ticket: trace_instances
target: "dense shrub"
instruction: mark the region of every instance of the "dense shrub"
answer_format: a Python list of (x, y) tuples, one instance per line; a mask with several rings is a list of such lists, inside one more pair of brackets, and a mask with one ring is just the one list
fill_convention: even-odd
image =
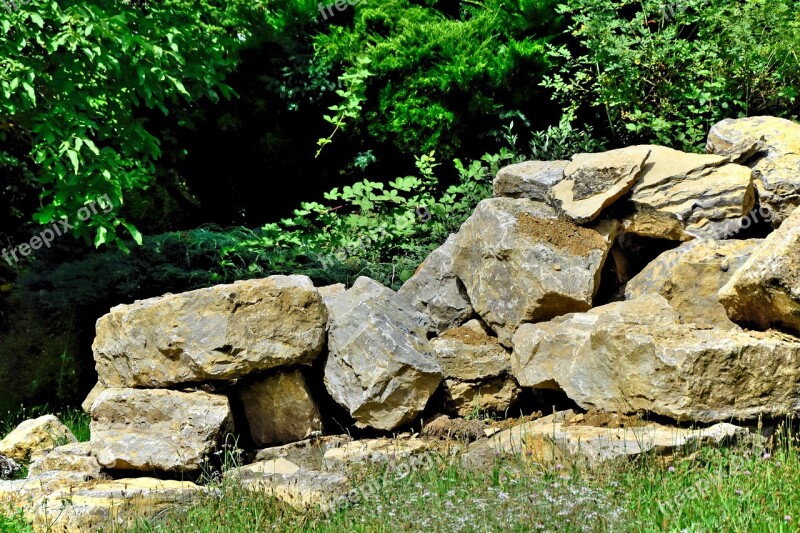
[[(434, 149), (441, 158), (449, 158), (471, 148), (473, 157), (487, 150), (486, 136), (506, 123), (509, 116), (521, 114), (530, 116), (540, 125), (559, 116), (540, 105), (547, 95), (538, 84), (547, 68), (544, 44), (559, 28), (553, 0), (484, 0), (480, 2), (445, 2), (388, 0), (380, 3), (364, 3), (355, 8), (353, 25), (334, 25), (314, 38), (319, 58), (332, 63), (351, 75), (364, 69), (364, 58), (370, 75), (354, 86), (344, 77), (345, 104), (354, 95), (361, 104), (360, 113), (350, 121), (346, 132), (368, 146), (385, 146), (406, 154), (426, 153)], [(481, 142), (484, 149), (474, 154)]]
[(550, 49), (550, 57), (560, 62), (560, 68), (545, 84), (556, 92), (556, 100), (568, 117), (598, 125), (600, 133), (613, 137), (619, 144), (653, 141), (689, 150), (701, 150), (709, 127), (723, 118), (762, 114), (796, 117), (799, 111), (797, 95), (800, 84), (800, 14), (793, 0), (686, 0), (662, 3), (639, 0), (608, 2), (604, 0), (569, 0), (558, 8), (569, 20), (566, 43)]

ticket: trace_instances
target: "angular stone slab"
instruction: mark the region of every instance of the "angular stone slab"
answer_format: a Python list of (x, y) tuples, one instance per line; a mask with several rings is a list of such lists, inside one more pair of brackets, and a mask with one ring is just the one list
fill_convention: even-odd
[(570, 162), (563, 160), (554, 161), (529, 161), (507, 166), (499, 170), (493, 182), (493, 197), (526, 198), (542, 202), (547, 201), (551, 190), (554, 186), (564, 179), (564, 170)]
[(731, 278), (736, 271), (747, 261), (752, 253), (761, 243), (761, 239), (723, 241), (699, 239), (685, 243), (674, 249), (663, 253), (626, 284), (625, 299), (630, 300), (649, 294), (658, 294), (670, 301), (670, 306), (680, 314), (684, 322), (689, 322), (721, 329), (730, 329), (738, 326), (729, 320), (725, 309), (719, 301), (718, 292)]
[(750, 168), (740, 165), (727, 163), (727, 159), (721, 156), (684, 153), (667, 147), (651, 145), (649, 156), (638, 181), (632, 188), (630, 200), (634, 207), (634, 214), (625, 221), (625, 231), (648, 237), (686, 241), (696, 237), (722, 239), (730, 236), (730, 228), (753, 209), (755, 199)]
[(37, 451), (52, 448), (61, 444), (78, 442), (76, 438), (68, 428), (53, 415), (47, 415), (23, 421), (0, 442), (0, 455), (4, 456), (26, 464), (30, 459), (32, 454)]
[(204, 460), (220, 443), (225, 433), (233, 429), (231, 410), (227, 397), (200, 392), (182, 392), (167, 390), (117, 389), (112, 387), (102, 392), (94, 402), (91, 413), (91, 448), (99, 463), (105, 468), (127, 470), (180, 472), (200, 470)]
[(727, 423), (720, 423), (704, 429), (676, 428), (650, 422), (637, 426), (620, 428), (598, 427), (583, 425), (570, 425), (566, 423), (573, 415), (572, 410), (558, 413), (499, 432), (485, 441), (477, 442), (471, 445), (465, 457), (465, 463), (476, 463), (487, 454), (516, 455), (548, 467), (559, 465), (568, 469), (574, 467), (593, 468), (602, 464), (628, 460), (644, 454), (670, 457), (695, 451), (704, 446), (730, 444), (745, 440), (750, 436), (747, 429)]
[(719, 292), (719, 298), (729, 317), (739, 324), (755, 327), (759, 329), (780, 328), (800, 336), (800, 208), (798, 208), (752, 252), (748, 260), (732, 276)]
[(545, 320), (571, 312), (588, 310), (599, 285), (601, 270), (613, 240), (616, 226), (599, 228), (603, 233), (558, 219), (551, 207), (527, 199), (494, 198), (482, 201), (461, 228), (456, 239), (453, 271), (463, 282), (473, 307), (483, 320), (497, 335), (502, 344), (509, 346), (514, 332), (521, 323)]
[(327, 313), (321, 297), (306, 276), (272, 276), (266, 279), (239, 281), (231, 285), (221, 285), (175, 295), (167, 295), (113, 308), (111, 312), (98, 320), (93, 350), (100, 381), (107, 387), (166, 387), (177, 384), (239, 378), (255, 372), (279, 367), (312, 363), (320, 354), (324, 346)]
[(451, 407), (461, 416), (466, 416), (477, 411), (488, 411), (503, 413), (518, 396), (520, 390), (513, 378), (510, 377), (511, 365), (510, 355), (495, 338), (487, 335), (476, 320), (472, 320), (463, 326), (449, 330), (431, 342), (443, 371), (446, 396)]
[(560, 388), (582, 408), (629, 414), (644, 410), (681, 421), (716, 422), (763, 417), (779, 417), (796, 410), (800, 402), (800, 340), (775, 333), (745, 332), (741, 330), (715, 330), (681, 323), (680, 317), (662, 296), (649, 295), (639, 299), (614, 303), (558, 318), (546, 323), (522, 325), (514, 336), (513, 373), (522, 387)]
[(238, 392), (239, 397), (249, 429), (249, 434), (255, 445), (261, 447), (301, 440), (315, 432), (322, 432), (322, 425), (320, 411), (312, 396), (305, 378), (301, 371), (295, 370), (281, 371), (249, 384)]
[(397, 292), (398, 296), (408, 301), (414, 308), (430, 317), (433, 332), (437, 334), (460, 325), (469, 320), (474, 313), (462, 283), (458, 280), (452, 270), (456, 236), (451, 234), (445, 243), (430, 254), (415, 273)]
[(427, 320), (391, 290), (366, 277), (360, 277), (348, 291), (334, 299), (330, 306), (330, 317), (328, 347), (329, 355), (326, 363), (324, 380), (327, 390), (338, 404), (348, 409), (359, 426), (385, 430), (391, 430), (414, 419), (422, 411), (442, 379), (441, 370), (427, 338)]
[(590, 153), (576, 154), (564, 170), (564, 178), (550, 189), (549, 200), (559, 213), (566, 216), (578, 224), (584, 224), (593, 220), (606, 208), (629, 191), (639, 178), (650, 153), (650, 146), (633, 146), (600, 153)]
[(758, 192), (760, 208), (768, 213), (765, 217), (774, 227), (778, 227), (800, 203), (800, 124), (781, 118), (766, 116), (757, 116), (738, 119), (726, 119), (714, 125), (710, 130), (707, 143), (707, 152), (729, 157), (732, 161), (749, 166), (753, 170), (754, 185)]

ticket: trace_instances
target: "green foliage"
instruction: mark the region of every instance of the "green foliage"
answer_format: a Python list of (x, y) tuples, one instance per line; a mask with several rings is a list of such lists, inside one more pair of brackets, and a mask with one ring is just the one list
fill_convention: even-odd
[[(154, 109), (167, 115), (170, 106), (203, 98), (214, 100), (231, 93), (222, 78), (232, 64), (230, 51), (235, 51), (237, 38), (224, 24), (243, 24), (245, 3), (188, 2), (179, 0), (142, 4), (135, 3), (32, 0), (29, 4), (20, 3), (0, 21), (0, 155), (5, 162), (14, 157), (25, 162), (24, 172), (32, 172), (41, 188), (41, 206), (34, 218), (41, 225), (67, 216), (75, 226), (74, 232), (99, 245), (125, 238), (122, 229), (137, 242), (141, 239), (136, 229), (124, 220), (119, 210), (129, 191), (145, 188), (151, 183), (155, 162), (161, 154), (158, 139), (149, 131), (141, 110)], [(116, 209), (80, 222), (75, 215), (82, 206), (107, 194)]]
[(416, 158), (417, 175), (399, 177), (386, 184), (365, 179), (350, 186), (336, 187), (324, 195), (329, 204), (305, 202), (288, 218), (265, 226), (251, 238), (223, 251), (223, 267), (256, 276), (278, 273), (339, 270), (347, 279), (333, 279), (329, 281), (351, 282), (353, 275), (368, 275), (390, 286), (396, 286), (406, 280), (431, 250), (440, 245), (469, 215), (480, 200), (491, 195), (491, 179), (500, 167), (515, 158), (508, 149), (497, 155), (487, 155), (466, 165), (456, 158), (454, 164), (459, 176), (459, 182), (440, 192), (435, 170), (438, 165), (432, 152)]
[(601, 0), (570, 0), (558, 7), (569, 19), (568, 42), (550, 48), (550, 57), (560, 65), (559, 71), (548, 77), (545, 86), (554, 90), (556, 98), (571, 122), (577, 117), (591, 122), (606, 123), (605, 130), (623, 144), (654, 140), (660, 143), (688, 150), (701, 150), (708, 130), (713, 123), (725, 118), (757, 114), (796, 116), (798, 112), (797, 88), (800, 83), (800, 15), (792, 0), (731, 2), (718, 0), (680, 2), (681, 9), (666, 10), (667, 17), (662, 16), (661, 3), (639, 0), (612, 2)]
[(458, 3), (458, 8), (431, 7), (434, 2), (413, 2), (409, 0), (389, 0), (379, 3), (362, 3), (354, 7), (354, 23), (350, 26), (332, 26), (314, 37), (320, 59), (338, 66), (350, 77), (364, 72), (363, 59), (369, 59), (369, 78), (362, 76), (365, 86), (355, 91), (345, 87), (339, 92), (344, 102), (336, 108), (362, 110), (361, 116), (352, 116), (351, 135), (390, 145), (402, 153), (427, 153), (434, 150), (442, 157), (450, 158), (460, 149), (465, 139), (477, 139), (499, 125), (500, 118), (505, 112), (523, 109), (539, 115), (541, 111), (534, 103), (543, 94), (538, 84), (547, 66), (545, 47), (547, 31), (558, 27), (551, 0), (488, 0)]
[(606, 147), (602, 141), (593, 137), (592, 127), (587, 125), (585, 129), (576, 129), (568, 122), (563, 120), (556, 126), (551, 126), (544, 130), (535, 132), (531, 134), (530, 149), (531, 159), (545, 161), (570, 159), (575, 153), (592, 153), (604, 151)]

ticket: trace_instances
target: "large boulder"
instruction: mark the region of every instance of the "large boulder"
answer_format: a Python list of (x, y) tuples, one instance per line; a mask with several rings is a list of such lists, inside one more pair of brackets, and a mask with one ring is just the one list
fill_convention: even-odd
[(588, 310), (599, 285), (600, 273), (613, 239), (616, 226), (611, 223), (605, 224), (597, 230), (578, 226), (568, 221), (558, 219), (551, 207), (526, 199), (493, 198), (480, 202), (475, 211), (462, 226), (456, 238), (453, 271), (463, 282), (473, 307), (505, 346), (509, 346), (514, 331), (521, 323), (545, 320), (571, 312)]
[(183, 392), (168, 390), (152, 390), (111, 388), (102, 392), (91, 406), (91, 448), (99, 463), (105, 468), (125, 470), (187, 472), (199, 470), (206, 459), (221, 442), (226, 432), (232, 430), (232, 415), (227, 397), (200, 392)]
[(800, 125), (785, 119), (767, 116), (758, 116), (738, 119), (726, 119), (713, 126), (709, 133), (707, 144), (707, 152), (729, 157), (732, 161), (746, 165), (752, 169), (755, 186), (758, 192), (760, 206), (770, 214), (766, 218), (776, 227), (780, 225), (800, 203)]
[(667, 147), (652, 145), (647, 162), (637, 183), (633, 186), (630, 198), (634, 209), (633, 213), (626, 221), (625, 231), (648, 237), (687, 240), (697, 237), (720, 239), (727, 237), (732, 222), (740, 220), (753, 208), (755, 199), (750, 168), (735, 164), (728, 164), (728, 160), (721, 156), (684, 153)]
[(285, 443), (300, 440), (315, 432), (320, 432), (322, 428), (320, 411), (312, 396), (302, 371), (295, 369), (290, 371), (280, 371), (249, 384), (241, 389), (238, 394), (253, 443), (259, 447)]
[(633, 146), (600, 153), (590, 153), (576, 154), (564, 170), (564, 178), (552, 187), (549, 194), (549, 199), (559, 212), (579, 224), (584, 224), (593, 220), (606, 208), (629, 191), (639, 178), (650, 153), (650, 146)]
[(32, 454), (37, 451), (56, 447), (63, 444), (76, 443), (77, 439), (70, 430), (53, 415), (46, 415), (34, 419), (30, 419), (21, 423), (4, 438), (0, 442), (0, 456), (4, 456), (23, 463), (29, 462)]
[(752, 253), (747, 261), (732, 276), (719, 292), (719, 299), (731, 319), (740, 324), (754, 326), (760, 329), (775, 327), (785, 329), (800, 335), (800, 208), (797, 208), (784, 222), (779, 228), (769, 235)]
[(522, 387), (545, 388), (560, 388), (581, 407), (623, 413), (647, 411), (679, 420), (712, 422), (780, 416), (794, 411), (800, 401), (800, 341), (775, 333), (748, 333), (741, 330), (721, 330), (681, 323), (679, 315), (662, 296), (649, 295), (639, 299), (614, 303), (558, 318), (546, 323), (522, 325), (514, 336), (513, 373)]
[(407, 300), (414, 308), (431, 318), (431, 331), (437, 334), (460, 325), (469, 320), (474, 313), (462, 284), (456, 277), (452, 270), (456, 236), (451, 234), (445, 243), (430, 254), (415, 273), (397, 292), (398, 296)]
[(327, 313), (321, 297), (306, 276), (272, 276), (265, 279), (240, 281), (230, 285), (221, 285), (175, 295), (169, 295), (115, 307), (97, 322), (97, 335), (93, 347), (99, 380), (107, 387), (149, 387), (156, 388), (201, 381), (239, 378), (254, 372), (285, 366), (309, 364), (319, 356), (324, 346)]
[(564, 170), (570, 162), (562, 160), (555, 161), (529, 161), (510, 165), (500, 169), (493, 182), (493, 197), (526, 198), (542, 202), (546, 202), (549, 196), (551, 188), (564, 179)]
[(725, 310), (718, 298), (718, 291), (748, 259), (762, 241), (758, 239), (721, 241), (698, 239), (681, 245), (675, 249), (664, 252), (627, 283), (625, 290), (625, 299), (630, 300), (642, 297), (647, 294), (659, 294), (668, 300), (672, 308), (678, 311), (684, 321), (724, 329), (736, 327), (729, 319)]
[(427, 319), (391, 290), (366, 277), (360, 277), (347, 292), (335, 298), (329, 306), (330, 316), (328, 345), (329, 353), (325, 366), (324, 380), (328, 391), (336, 402), (347, 409), (361, 427), (391, 430), (414, 419), (423, 409), (441, 381), (441, 370), (427, 338)]
[(463, 417), (478, 411), (489, 411), (497, 413), (504, 413), (518, 396), (520, 391), (514, 379), (510, 377), (511, 363), (510, 355), (495, 337), (488, 336), (476, 319), (463, 326), (449, 330), (431, 342), (443, 372), (445, 393), (450, 407)]

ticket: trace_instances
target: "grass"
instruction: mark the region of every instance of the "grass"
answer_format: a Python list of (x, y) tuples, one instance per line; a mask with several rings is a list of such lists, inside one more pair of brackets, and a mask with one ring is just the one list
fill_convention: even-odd
[[(410, 472), (400, 464), (362, 469), (351, 477), (358, 491), (348, 506), (326, 515), (319, 509), (301, 513), (272, 498), (245, 492), (233, 481), (217, 482), (218, 493), (207, 495), (186, 508), (173, 510), (152, 521), (141, 521), (128, 533), (215, 533), (248, 531), (387, 532), (401, 531), (472, 532), (494, 531), (645, 532), (669, 531), (800, 532), (800, 442), (786, 424), (766, 448), (705, 448), (670, 465), (652, 456), (609, 466), (590, 472), (570, 471), (558, 465), (546, 468), (519, 457), (498, 459), (494, 465), (473, 471), (440, 457)], [(22, 517), (0, 518), (0, 531), (19, 533), (32, 531)]]

